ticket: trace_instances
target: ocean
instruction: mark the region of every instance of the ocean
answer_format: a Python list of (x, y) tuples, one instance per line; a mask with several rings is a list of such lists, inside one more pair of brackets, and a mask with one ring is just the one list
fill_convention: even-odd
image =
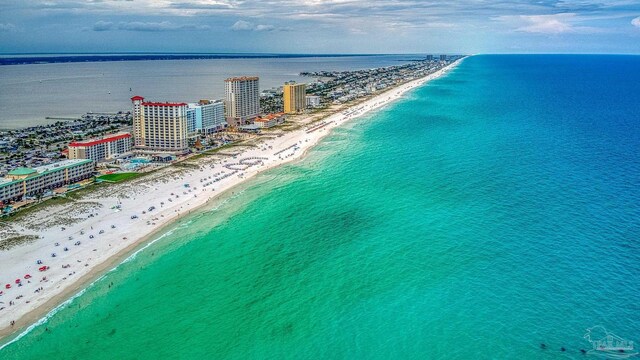
[[(231, 58), (191, 60), (89, 61), (100, 56), (83, 56), (87, 61), (37, 64), (0, 66), (0, 129), (14, 129), (56, 122), (45, 117), (77, 118), (88, 112), (107, 112), (128, 111), (132, 108), (130, 98), (135, 95), (141, 95), (153, 101), (173, 101), (196, 102), (200, 99), (218, 99), (224, 97), (224, 79), (234, 76), (255, 75), (260, 76), (260, 90), (281, 86), (287, 81), (310, 82), (313, 78), (299, 76), (299, 72), (308, 71), (335, 70), (339, 71), (364, 69), (400, 65), (425, 56), (411, 55), (368, 55), (360, 56), (313, 57), (309, 56), (293, 57), (286, 56), (262, 58)], [(13, 57), (0, 57), (0, 61), (9, 59)]]
[(487, 55), (470, 57), (448, 75), (415, 90), (388, 107), (336, 129), (303, 160), (264, 173), (221, 200), (172, 226), (160, 239), (106, 275), (40, 325), (0, 351), (1, 359), (203, 359), (577, 359), (593, 345), (583, 336), (596, 325), (637, 344), (640, 337), (640, 107), (640, 56)]

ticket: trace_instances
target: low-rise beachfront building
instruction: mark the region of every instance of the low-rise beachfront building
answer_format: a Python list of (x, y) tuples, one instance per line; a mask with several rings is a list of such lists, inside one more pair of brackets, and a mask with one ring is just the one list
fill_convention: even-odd
[(159, 154), (182, 155), (189, 152), (188, 143), (187, 112), (188, 106), (186, 103), (152, 102), (145, 102), (143, 97), (139, 96), (135, 96), (131, 98), (133, 105), (133, 123), (135, 143), (135, 152), (142, 154), (148, 154), (152, 155)]
[(310, 95), (306, 96), (306, 106), (309, 108), (315, 108), (320, 106), (320, 96), (313, 95)]
[(4, 178), (0, 178), (0, 202), (4, 203), (21, 199), (26, 196), (35, 196), (43, 191), (53, 189), (87, 179), (94, 175), (95, 167), (95, 162), (90, 159), (72, 159), (34, 168), (17, 168), (9, 172)]
[(69, 159), (90, 159), (95, 161), (99, 161), (112, 158), (122, 154), (129, 153), (132, 149), (132, 143), (131, 134), (127, 133), (119, 133), (115, 134), (111, 134), (99, 139), (92, 139), (84, 141), (74, 141), (69, 144), (68, 149), (68, 155)]
[(256, 118), (253, 123), (258, 126), (260, 128), (270, 128), (275, 126), (284, 122), (285, 118), (285, 114), (283, 113), (279, 113), (275, 114), (271, 114)]
[(187, 128), (189, 136), (193, 136), (198, 133), (207, 134), (211, 134), (223, 130), (227, 125), (224, 113), (224, 102), (221, 100), (201, 100), (197, 103), (192, 103), (188, 104), (187, 115)]

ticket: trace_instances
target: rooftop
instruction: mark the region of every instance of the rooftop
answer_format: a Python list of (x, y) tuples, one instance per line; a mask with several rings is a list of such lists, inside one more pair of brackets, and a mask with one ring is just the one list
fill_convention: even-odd
[(132, 134), (126, 133), (119, 133), (115, 134), (107, 135), (100, 139), (91, 139), (83, 141), (74, 141), (69, 144), (69, 148), (70, 147), (91, 146), (99, 144), (104, 143), (115, 141), (126, 138), (130, 138)]
[(254, 122), (266, 122), (274, 119), (278, 119), (286, 114), (282, 112), (281, 113), (277, 113), (265, 115), (266, 116), (259, 117), (254, 120)]
[(287, 81), (289, 82), (285, 82), (284, 86), (294, 86), (301, 87), (307, 85), (304, 83), (297, 83), (294, 81)]
[(217, 100), (200, 100), (199, 102), (195, 103), (188, 103), (189, 108), (203, 107), (215, 105), (219, 105), (223, 103), (223, 100), (219, 99), (215, 99)]
[(66, 160), (58, 162), (37, 167), (33, 169), (39, 173), (43, 173), (61, 168), (71, 167), (72, 166), (90, 162), (93, 162), (93, 160), (87, 159), (73, 159), (69, 160)]
[(170, 107), (185, 106), (188, 104), (181, 102), (183, 103), (174, 103), (164, 102), (166, 103), (158, 102), (143, 102), (142, 105), (145, 106), (163, 106)]
[(250, 77), (244, 76), (242, 77), (236, 77), (228, 78), (224, 81), (226, 82), (243, 81), (255, 80), (259, 80), (259, 77), (255, 76)]
[(29, 168), (21, 167), (19, 167), (9, 172), (8, 175), (21, 176), (28, 175), (32, 174), (36, 172), (36, 170)]

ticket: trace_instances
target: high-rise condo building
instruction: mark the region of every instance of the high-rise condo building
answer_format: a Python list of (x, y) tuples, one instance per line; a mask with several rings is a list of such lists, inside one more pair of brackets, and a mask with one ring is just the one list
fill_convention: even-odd
[(133, 120), (133, 126), (134, 146), (136, 147), (143, 146), (144, 142), (143, 128), (141, 111), (142, 109), (142, 103), (145, 99), (141, 96), (135, 96), (131, 98), (133, 105), (133, 114), (132, 112)]
[(187, 103), (173, 103), (145, 102), (141, 96), (136, 96), (131, 98), (133, 105), (133, 124), (135, 143), (135, 151), (143, 153), (168, 153), (174, 155), (184, 154), (188, 152), (187, 127)]
[(232, 126), (237, 126), (245, 124), (247, 120), (258, 117), (260, 110), (259, 77), (236, 77), (234, 78), (229, 78), (225, 80), (225, 115), (228, 123)]
[(284, 112), (288, 114), (301, 112), (304, 111), (306, 104), (306, 84), (298, 84), (294, 82), (286, 82), (283, 88)]

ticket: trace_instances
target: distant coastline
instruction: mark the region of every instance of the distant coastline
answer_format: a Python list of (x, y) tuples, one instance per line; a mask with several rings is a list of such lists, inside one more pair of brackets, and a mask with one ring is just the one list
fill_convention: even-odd
[(264, 59), (273, 58), (273, 59), (284, 58), (353, 57), (382, 56), (387, 55), (392, 56), (395, 54), (282, 54), (260, 53), (116, 53), (112, 54), (0, 54), (0, 65), (20, 65), (39, 64), (62, 63), (87, 62), (106, 62), (129, 61), (170, 60), (199, 60), (222, 59)]

